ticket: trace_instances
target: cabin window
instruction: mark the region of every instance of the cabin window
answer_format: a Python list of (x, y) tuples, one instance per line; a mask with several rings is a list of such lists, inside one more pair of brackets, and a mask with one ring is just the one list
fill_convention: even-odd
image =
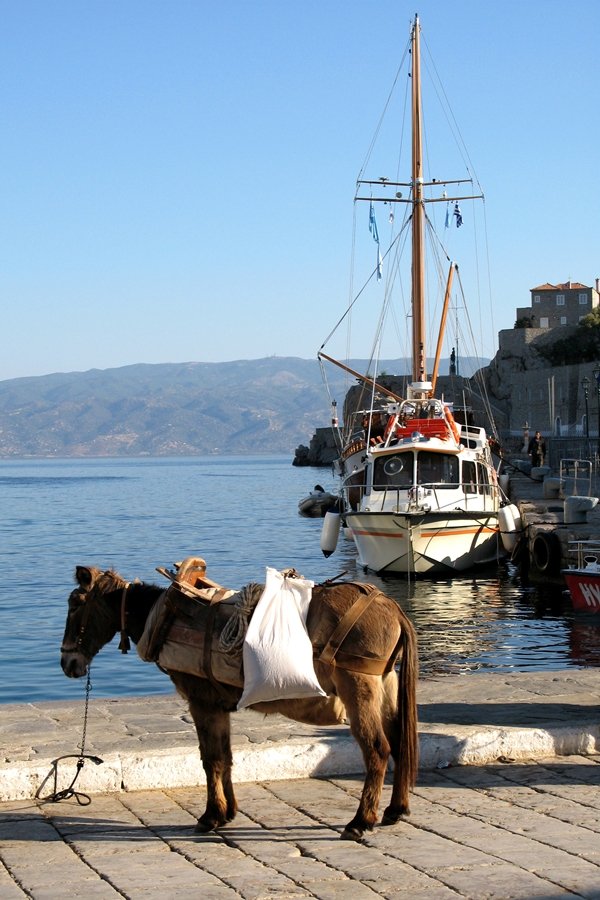
[(579, 296), (579, 304), (582, 305), (587, 305), (588, 301), (588, 295), (584, 293), (580, 293)]
[(393, 488), (405, 489), (413, 485), (413, 473), (414, 455), (411, 451), (383, 457), (375, 461), (373, 477), (373, 489), (378, 490)]
[(479, 486), (479, 494), (489, 495), (491, 493), (490, 488), (488, 474), (487, 470), (481, 463), (477, 463), (477, 470)]
[(564, 306), (565, 304), (565, 296), (561, 294), (560, 294), (556, 296), (556, 305), (559, 306)]
[(462, 464), (462, 482), (465, 493), (469, 494), (473, 494), (477, 493), (476, 472), (476, 467), (474, 462), (470, 461), (464, 461)]
[(455, 455), (435, 452), (423, 451), (418, 454), (417, 467), (417, 483), (423, 485), (434, 485), (438, 488), (459, 488), (459, 470), (458, 460)]

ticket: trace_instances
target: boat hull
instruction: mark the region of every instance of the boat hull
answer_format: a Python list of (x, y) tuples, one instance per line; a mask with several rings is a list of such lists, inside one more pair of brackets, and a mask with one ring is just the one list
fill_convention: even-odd
[(504, 555), (499, 539), (498, 514), (490, 511), (466, 514), (461, 511), (410, 514), (359, 512), (346, 514), (346, 521), (351, 530), (357, 547), (360, 565), (379, 573), (411, 573), (432, 575), (463, 571), (494, 561)]
[(588, 570), (569, 569), (561, 571), (564, 576), (572, 599), (573, 607), (578, 610), (590, 613), (600, 614), (600, 572), (591, 572)]

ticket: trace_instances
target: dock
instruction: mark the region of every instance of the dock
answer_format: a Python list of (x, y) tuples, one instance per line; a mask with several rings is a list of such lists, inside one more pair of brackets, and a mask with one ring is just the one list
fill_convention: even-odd
[[(568, 542), (586, 540), (600, 540), (600, 504), (586, 513), (586, 522), (565, 525), (564, 498), (545, 499), (543, 495), (543, 482), (537, 481), (520, 471), (511, 471), (508, 496), (519, 508), (524, 534), (524, 539), (518, 560), (524, 575), (532, 582), (567, 588), (560, 570), (574, 564), (576, 555)], [(545, 553), (536, 552), (536, 541), (540, 535), (548, 542), (549, 558), (545, 560)]]

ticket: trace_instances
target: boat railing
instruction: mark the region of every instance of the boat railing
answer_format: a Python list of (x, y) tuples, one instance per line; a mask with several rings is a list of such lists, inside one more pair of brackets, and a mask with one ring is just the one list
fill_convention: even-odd
[[(478, 496), (484, 500), (493, 498), (494, 486), (490, 484), (478, 484), (473, 482), (455, 483), (432, 482), (401, 486), (387, 485), (373, 485), (370, 493), (381, 494), (381, 499), (377, 496), (370, 500), (370, 511), (384, 512), (392, 504), (392, 512), (402, 512), (423, 507), (440, 510), (456, 508), (457, 502), (464, 502), (466, 511), (469, 511), (469, 501), (474, 501)], [(346, 483), (342, 488), (346, 506), (351, 509), (356, 510), (367, 493), (367, 485)], [(462, 491), (462, 500), (457, 500), (456, 491)], [(433, 499), (433, 503), (428, 503), (428, 498)], [(447, 494), (451, 489), (452, 495)]]
[(592, 495), (592, 463), (590, 460), (576, 459), (561, 459), (559, 473), (559, 486), (560, 494), (563, 498), (570, 496), (579, 496), (588, 497)]
[(583, 569), (591, 567), (596, 568), (600, 567), (600, 540), (575, 540), (567, 542), (571, 552), (575, 551), (577, 555), (577, 569)]

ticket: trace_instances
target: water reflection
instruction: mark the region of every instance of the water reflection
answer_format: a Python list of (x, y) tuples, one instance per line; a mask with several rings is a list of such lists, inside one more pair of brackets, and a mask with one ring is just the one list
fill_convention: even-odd
[(409, 582), (405, 580), (368, 576), (374, 583), (397, 601), (415, 624), (419, 637), (421, 673), (423, 677), (444, 674), (458, 674), (487, 669), (501, 672), (558, 669), (571, 665), (600, 666), (600, 622), (587, 619), (584, 623), (573, 612), (569, 597), (560, 591), (522, 587), (517, 569), (508, 562), (473, 574), (441, 580)]

